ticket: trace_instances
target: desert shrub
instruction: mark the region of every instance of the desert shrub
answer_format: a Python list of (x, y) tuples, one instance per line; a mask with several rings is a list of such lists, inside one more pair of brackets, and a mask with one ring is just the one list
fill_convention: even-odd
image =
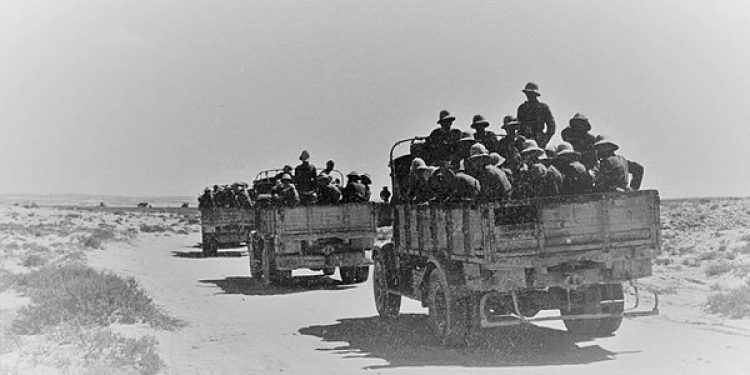
[(103, 373), (111, 373), (111, 368), (124, 369), (134, 368), (138, 374), (145, 375), (157, 374), (165, 365), (156, 352), (156, 339), (152, 336), (145, 336), (138, 338), (127, 338), (117, 334), (108, 329), (99, 329), (88, 332), (84, 332), (78, 335), (76, 342), (78, 347), (83, 350), (87, 367), (107, 370)]
[(161, 224), (157, 224), (151, 225), (144, 223), (140, 225), (140, 231), (146, 233), (159, 233), (166, 232), (169, 230), (167, 226)]
[(737, 288), (734, 288), (727, 291), (721, 291), (709, 296), (706, 305), (706, 310), (711, 313), (718, 314), (732, 318), (738, 319), (746, 316), (750, 316), (750, 279), (745, 284)]
[(709, 251), (701, 253), (695, 258), (700, 261), (717, 259), (719, 257), (719, 253), (716, 251)]
[(715, 276), (723, 274), (728, 272), (732, 270), (732, 266), (729, 262), (721, 261), (719, 262), (711, 263), (706, 267), (705, 272), (706, 276)]
[(658, 257), (653, 260), (653, 264), (656, 265), (669, 265), (672, 261), (672, 259), (668, 257)]
[(64, 322), (83, 326), (98, 325), (104, 326), (116, 322), (128, 324), (143, 322), (159, 328), (173, 328), (178, 322), (160, 311), (133, 278), (125, 278), (112, 274), (102, 272), (83, 265), (72, 264), (60, 266), (49, 266), (19, 277), (15, 285), (31, 298), (31, 304), (20, 309), (12, 328), (16, 334), (39, 334), (45, 327), (57, 325)]
[(48, 262), (47, 258), (41, 256), (37, 254), (29, 254), (22, 260), (21, 264), (26, 267), (37, 267), (45, 265)]
[(735, 253), (746, 254), (750, 254), (750, 242), (747, 242), (742, 245), (735, 248), (734, 251)]
[(101, 247), (104, 242), (113, 240), (115, 238), (115, 234), (111, 230), (98, 228), (93, 228), (91, 232), (81, 236), (79, 238), (80, 243), (86, 248), (97, 249), (101, 248)]

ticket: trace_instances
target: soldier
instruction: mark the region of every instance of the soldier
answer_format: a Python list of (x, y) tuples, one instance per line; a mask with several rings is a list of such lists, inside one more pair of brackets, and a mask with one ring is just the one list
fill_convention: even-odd
[(280, 185), (273, 188), (272, 195), (273, 199), (277, 202), (277, 204), (288, 206), (295, 206), (299, 204), (300, 200), (299, 195), (295, 186), (293, 183), (293, 180), (290, 174), (285, 174), (281, 175), (280, 181)]
[(244, 185), (239, 185), (237, 189), (238, 189), (236, 196), (238, 201), (238, 206), (242, 208), (250, 208), (254, 206), (254, 202), (249, 193), (246, 189)]
[(525, 146), (521, 153), (522, 163), (518, 172), (518, 177), (514, 186), (514, 199), (534, 198), (532, 197), (551, 195), (552, 190), (547, 174), (547, 168), (540, 162), (539, 158), (544, 154), (544, 150), (538, 147), (535, 140), (531, 139), (525, 142)]
[(451, 184), (451, 190), (450, 199), (457, 201), (473, 201), (478, 197), (481, 191), (481, 185), (477, 179), (466, 173), (465, 167), (465, 163), (462, 161), (459, 166), (459, 170), (453, 177)]
[(293, 169), (290, 165), (286, 165), (282, 168), (282, 172), (279, 173), (274, 176), (274, 182), (275, 180), (277, 186), (280, 186), (282, 176), (285, 174), (289, 174), (291, 176)]
[(366, 192), (366, 200), (369, 201), (371, 196), (371, 190), (370, 186), (372, 183), (371, 178), (369, 174), (366, 173), (360, 176), (360, 182), (365, 186)]
[(453, 179), (455, 178), (455, 174), (447, 164), (443, 164), (433, 171), (430, 176), (427, 184), (432, 200), (436, 202), (444, 202), (450, 199), (453, 192)]
[(342, 202), (346, 203), (357, 202), (363, 202), (367, 201), (366, 192), (365, 186), (360, 182), (360, 175), (355, 171), (351, 171), (347, 176), (347, 185), (343, 188), (342, 193)]
[[(485, 201), (502, 200), (509, 199), (511, 192), (511, 185), (508, 177), (505, 171), (497, 166), (503, 161), (501, 156), (495, 152), (486, 156), (474, 156), (481, 161), (475, 162), (478, 166), (482, 166), (477, 177), (481, 187), (480, 198)], [(486, 163), (482, 160), (487, 159)]]
[(559, 182), (559, 191), (561, 195), (589, 194), (593, 190), (593, 182), (590, 175), (585, 167), (580, 161), (581, 153), (574, 150), (573, 146), (566, 142), (562, 142), (556, 149), (556, 155), (552, 163), (552, 167), (562, 175), (562, 179)]
[(491, 124), (478, 114), (473, 117), (472, 123), (470, 127), (476, 130), (473, 136), (474, 140), (481, 143), (489, 150), (494, 152), (498, 150), (498, 141), (497, 136), (494, 132), (485, 130)]
[(555, 122), (549, 107), (547, 104), (537, 101), (540, 95), (537, 83), (529, 82), (522, 91), (527, 96), (527, 101), (523, 103), (518, 107), (517, 114), (517, 118), (521, 125), (519, 133), (528, 139), (534, 139), (539, 147), (545, 147), (554, 134), (556, 129)]
[(342, 194), (338, 185), (333, 184), (333, 179), (329, 174), (325, 174), (321, 173), (317, 178), (318, 185), (317, 198), (317, 203), (322, 204), (333, 204), (338, 203), (341, 199)]
[[(620, 190), (624, 191), (633, 190), (639, 190), (645, 169), (638, 163), (631, 161), (620, 155), (614, 153), (620, 148), (616, 143), (603, 137), (594, 144), (598, 159), (598, 164), (591, 170), (594, 177), (594, 184), (596, 192), (606, 192)], [(633, 176), (628, 184), (629, 175)]]
[(334, 166), (335, 164), (333, 160), (329, 160), (326, 162), (326, 166), (325, 169), (321, 171), (319, 175), (325, 174), (330, 175), (334, 169)]
[(390, 198), (392, 195), (387, 186), (383, 186), (382, 191), (381, 189), (380, 196), (381, 200), (385, 203), (389, 203)]
[(502, 127), (505, 130), (506, 134), (498, 143), (498, 149), (496, 150), (505, 160), (512, 158), (514, 154), (519, 153), (523, 149), (523, 145), (526, 140), (526, 138), (516, 133), (520, 128), (520, 122), (515, 118), (511, 116), (505, 116), (503, 120), (504, 123)]
[(420, 158), (415, 158), (412, 162), (410, 168), (410, 172), (407, 178), (406, 189), (406, 200), (412, 203), (423, 203), (431, 200), (434, 196), (430, 187), (429, 182), (435, 169), (437, 168), (430, 167)]
[(574, 150), (581, 153), (581, 161), (589, 170), (593, 167), (597, 159), (594, 144), (597, 138), (588, 132), (591, 130), (591, 125), (587, 117), (580, 113), (576, 113), (569, 121), (569, 126), (564, 129), (561, 133), (562, 139), (566, 142), (570, 143)]
[(301, 164), (296, 167), (294, 171), (294, 181), (300, 195), (301, 202), (304, 204), (310, 203), (314, 200), (317, 172), (315, 166), (308, 162), (310, 155), (307, 150), (303, 150), (299, 158), (301, 160)]
[(204, 190), (202, 195), (198, 198), (199, 206), (200, 209), (208, 208), (212, 208), (216, 206), (214, 200), (213, 195), (208, 186)]
[(431, 132), (426, 141), (426, 145), (432, 162), (443, 161), (451, 161), (451, 155), (454, 151), (456, 144), (461, 137), (461, 130), (451, 128), (452, 124), (456, 118), (446, 110), (440, 110), (439, 117), (437, 123), (441, 126)]

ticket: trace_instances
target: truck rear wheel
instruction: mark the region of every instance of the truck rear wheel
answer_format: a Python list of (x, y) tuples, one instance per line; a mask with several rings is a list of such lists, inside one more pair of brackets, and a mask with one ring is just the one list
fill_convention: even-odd
[(249, 261), (251, 276), (255, 279), (261, 279), (263, 271), (262, 258), (262, 239), (252, 236), (248, 239), (247, 244)]
[(207, 235), (203, 237), (202, 246), (202, 251), (204, 256), (207, 257), (212, 256), (216, 256), (218, 252), (218, 245), (217, 241), (214, 236)]
[(456, 294), (448, 283), (446, 276), (441, 269), (436, 269), (430, 274), (430, 278), (427, 302), (429, 314), (429, 321), (432, 332), (441, 343), (450, 346), (467, 346), (466, 336), (468, 322), (467, 306), (458, 299)]
[[(560, 309), (561, 314), (565, 325), (569, 332), (578, 335), (594, 337), (599, 337), (612, 335), (619, 327), (622, 320), (622, 316), (608, 318), (579, 320), (564, 320), (565, 315), (596, 314), (600, 313), (621, 314), (624, 309), (624, 298), (622, 285), (618, 283), (613, 284), (593, 285), (571, 293), (571, 299), (573, 303), (571, 310), (564, 309)], [(604, 305), (602, 301), (608, 301)]]
[(388, 290), (388, 272), (392, 272), (394, 270), (389, 270), (382, 259), (378, 259), (374, 261), (373, 272), (373, 289), (376, 308), (378, 313), (381, 318), (393, 318), (398, 317), (401, 303), (401, 295), (390, 293)]

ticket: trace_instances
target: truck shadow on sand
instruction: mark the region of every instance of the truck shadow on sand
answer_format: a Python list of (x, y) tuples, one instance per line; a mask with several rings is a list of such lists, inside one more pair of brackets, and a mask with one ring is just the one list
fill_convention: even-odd
[(500, 329), (483, 330), (481, 343), (478, 347), (460, 348), (452, 348), (444, 347), (437, 343), (428, 326), (426, 314), (404, 314), (395, 319), (385, 321), (377, 317), (342, 319), (335, 324), (311, 326), (298, 330), (301, 334), (319, 337), (325, 342), (345, 342), (349, 344), (331, 348), (322, 348), (317, 350), (330, 351), (348, 358), (376, 358), (385, 360), (389, 364), (364, 367), (368, 369), (425, 366), (504, 367), (511, 366), (539, 366), (584, 364), (614, 359), (615, 353), (606, 350), (597, 345), (579, 347), (575, 342), (589, 339), (574, 336), (565, 331), (531, 325), (511, 327)]
[(233, 276), (222, 279), (210, 280), (199, 280), (199, 282), (207, 284), (213, 284), (219, 287), (224, 294), (261, 295), (279, 295), (301, 293), (319, 290), (346, 290), (354, 287), (354, 285), (342, 285), (341, 281), (321, 275), (294, 276), (289, 283), (285, 285), (264, 285), (262, 280), (246, 276)]
[(202, 251), (172, 251), (172, 256), (180, 258), (194, 258), (192, 259), (201, 258), (211, 258), (234, 257), (240, 257), (247, 256), (247, 251), (231, 250), (219, 250), (216, 255), (210, 256), (205, 256)]

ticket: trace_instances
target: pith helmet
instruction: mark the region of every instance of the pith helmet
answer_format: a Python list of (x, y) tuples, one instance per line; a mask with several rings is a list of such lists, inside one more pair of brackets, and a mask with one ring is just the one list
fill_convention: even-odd
[(300, 155), (299, 158), (301, 161), (305, 161), (309, 159), (310, 155), (308, 151), (307, 150), (303, 150)]
[(357, 171), (352, 171), (347, 174), (347, 177), (355, 177), (359, 178), (360, 176)]
[(581, 154), (574, 150), (571, 144), (567, 142), (563, 142), (557, 146), (556, 151), (556, 157), (561, 158), (571, 158), (576, 160), (580, 159)]
[(539, 88), (537, 84), (533, 82), (528, 82), (522, 91), (525, 93), (529, 93), (534, 94), (537, 96), (540, 96)]
[(572, 129), (587, 132), (591, 130), (591, 126), (589, 121), (587, 117), (581, 113), (577, 113), (569, 120), (569, 124)]
[(494, 153), (490, 153), (490, 160), (492, 165), (500, 165), (504, 163), (506, 159), (499, 154), (500, 153), (492, 152)]
[(470, 147), (470, 157), (472, 157), (482, 155), (487, 155), (488, 153), (487, 149), (486, 148), (483, 144), (479, 143), (476, 143)]
[(417, 170), (418, 168), (426, 166), (426, 165), (425, 161), (421, 158), (420, 158), (416, 157), (418, 158), (413, 159), (410, 166), (410, 170), (413, 171)]
[(452, 115), (446, 110), (441, 110), (439, 114), (439, 118), (437, 122), (439, 124), (443, 122), (450, 121), (454, 121), (455, 119), (456, 118)]
[(511, 116), (506, 116), (504, 119), (504, 123), (502, 127), (503, 129), (514, 128), (518, 128), (520, 127), (520, 123), (515, 117)]
[(360, 176), (361, 180), (362, 183), (368, 185), (366, 184), (371, 184), (372, 182), (371, 178), (369, 174), (366, 173)]
[(290, 174), (286, 173), (284, 173), (281, 178), (281, 181), (292, 181), (292, 178)]
[(283, 171), (285, 172), (289, 172), (293, 170), (293, 169), (290, 165), (286, 165), (283, 167)]
[(594, 147), (598, 150), (605, 151), (615, 151), (619, 149), (619, 146), (614, 142), (610, 140), (606, 137), (604, 136), (600, 136), (598, 141), (594, 143)]
[(489, 122), (486, 121), (482, 115), (476, 114), (473, 118), (472, 123), (470, 127), (475, 129), (480, 128), (485, 128), (489, 126)]
[(538, 146), (535, 140), (531, 139), (530, 140), (526, 140), (523, 145), (523, 150), (521, 150), (521, 154), (523, 155), (531, 153), (537, 154), (535, 155), (539, 156), (544, 155), (545, 151), (539, 147)]
[(471, 134), (462, 132), (461, 138), (457, 141), (460, 143), (470, 142), (472, 144), (476, 142), (476, 141), (472, 135)]

